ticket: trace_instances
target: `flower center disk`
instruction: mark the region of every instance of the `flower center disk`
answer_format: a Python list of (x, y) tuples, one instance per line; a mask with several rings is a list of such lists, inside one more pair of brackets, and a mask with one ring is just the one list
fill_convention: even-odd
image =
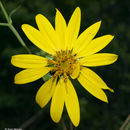
[(75, 65), (77, 60), (76, 59), (75, 57), (70, 50), (68, 51), (58, 51), (56, 55), (53, 56), (53, 60), (48, 60), (49, 64), (52, 65), (53, 65), (52, 73), (53, 72), (55, 72), (53, 76), (55, 77), (59, 76), (63, 76), (66, 80), (67, 79), (67, 75), (73, 74), (72, 73), (74, 69), (74, 65)]

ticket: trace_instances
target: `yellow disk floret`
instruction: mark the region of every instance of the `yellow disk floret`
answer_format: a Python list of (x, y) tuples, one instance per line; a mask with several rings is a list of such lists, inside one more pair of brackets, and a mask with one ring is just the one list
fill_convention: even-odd
[(65, 80), (67, 79), (67, 75), (71, 75), (73, 73), (74, 67), (77, 62), (77, 60), (70, 50), (66, 51), (59, 51), (56, 53), (57, 54), (53, 56), (53, 60), (48, 60), (48, 64), (51, 65), (53, 65), (53, 69), (50, 71), (55, 72), (53, 77), (55, 78), (55, 77), (59, 76), (63, 76)]

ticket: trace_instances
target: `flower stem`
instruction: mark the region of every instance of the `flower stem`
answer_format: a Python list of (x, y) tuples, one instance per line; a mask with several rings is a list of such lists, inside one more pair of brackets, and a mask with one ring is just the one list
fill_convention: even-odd
[(67, 130), (67, 128), (63, 119), (62, 117), (61, 119), (61, 123), (63, 127), (63, 130)]
[(1, 1), (0, 2), (0, 6), (3, 13), (7, 21), (8, 23), (9, 21), (8, 15)]
[(70, 130), (73, 130), (73, 125), (70, 119)]
[(8, 23), (0, 23), (0, 26), (8, 26)]
[(1, 1), (0, 2), (0, 7), (4, 15), (7, 22), (8, 23), (0, 23), (1, 26), (8, 26), (17, 38), (21, 44), (25, 49), (28, 53), (32, 53), (31, 52), (24, 42), (23, 40), (13, 25), (12, 22), (11, 18), (10, 18), (5, 9)]
[(21, 44), (26, 50), (28, 53), (32, 53), (31, 52), (24, 42), (23, 40), (17, 31), (11, 23), (9, 26), (9, 27), (17, 38)]

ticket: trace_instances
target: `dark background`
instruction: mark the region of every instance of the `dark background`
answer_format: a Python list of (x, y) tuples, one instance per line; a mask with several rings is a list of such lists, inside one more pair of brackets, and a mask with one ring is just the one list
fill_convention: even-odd
[[(119, 58), (117, 62), (111, 65), (107, 66), (92, 68), (96, 73), (102, 77), (109, 87), (115, 90), (113, 94), (107, 91), (106, 92), (107, 96), (108, 94), (109, 103), (107, 104), (95, 98), (86, 91), (80, 86), (78, 82), (74, 82), (77, 93), (79, 98), (81, 111), (81, 119), (79, 127), (75, 130), (118, 130), (122, 125), (125, 120), (128, 116), (130, 112), (130, 66), (130, 1), (128, 0), (23, 0), (3, 0), (3, 3), (8, 13), (19, 6), (21, 6), (12, 17), (13, 24), (24, 40), (27, 45), (31, 50), (34, 54), (39, 53), (40, 50), (29, 41), (21, 30), (21, 26), (23, 23), (27, 23), (36, 27), (35, 20), (35, 15), (40, 13), (47, 17), (51, 22), (54, 26), (55, 8), (58, 8), (62, 13), (68, 23), (68, 21), (72, 13), (77, 6), (81, 7), (82, 17), (80, 33), (93, 23), (102, 20), (102, 24), (98, 34), (97, 33), (96, 37), (101, 36), (107, 34), (111, 34), (115, 36), (114, 40), (101, 52), (108, 52), (118, 54)], [(10, 62), (11, 56), (16, 54), (27, 53), (13, 34), (8, 27), (4, 27), (0, 26), (0, 61), (1, 59), (0, 68), (0, 129), (2, 130), (5, 128), (18, 128), (22, 126), (27, 130), (61, 130), (62, 128), (61, 124), (56, 124), (51, 120), (49, 112), (50, 104), (49, 104), (41, 111), (40, 107), (35, 103), (35, 96), (38, 89), (43, 84), (43, 80), (39, 80), (25, 85), (15, 85), (13, 79), (15, 74), (20, 71), (20, 69), (13, 67)], [(69, 119), (65, 109), (64, 111), (63, 117), (69, 129)], [(6, 22), (4, 16), (0, 10), (0, 22)], [(125, 129), (126, 130), (130, 129), (130, 124), (128, 124)], [(30, 123), (28, 121), (29, 119)]]

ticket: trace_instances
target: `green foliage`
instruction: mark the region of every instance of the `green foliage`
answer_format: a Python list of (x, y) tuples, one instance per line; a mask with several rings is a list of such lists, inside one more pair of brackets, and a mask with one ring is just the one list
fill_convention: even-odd
[[(99, 20), (102, 20), (102, 25), (97, 37), (106, 34), (111, 34), (115, 36), (114, 40), (102, 51), (104, 52), (110, 52), (118, 54), (119, 58), (117, 62), (109, 66), (93, 68), (104, 80), (108, 85), (110, 87), (115, 90), (115, 93), (113, 94), (106, 92), (108, 96), (109, 100), (109, 104), (106, 104), (96, 99), (82, 88), (78, 82), (74, 82), (79, 97), (81, 110), (81, 121), (79, 127), (76, 129), (83, 130), (117, 130), (119, 129), (130, 112), (130, 105), (129, 101), (130, 97), (130, 46), (130, 17), (129, 19), (130, 7), (129, 9), (130, 1), (128, 0), (99, 0), (101, 1), (93, 0), (34, 0), (32, 3), (32, 0), (4, 0), (3, 3), (8, 13), (9, 13), (19, 7), (15, 13), (12, 16), (13, 23), (16, 28), (24, 40), (26, 44), (34, 54), (41, 54), (40, 50), (31, 43), (22, 32), (21, 27), (22, 23), (27, 23), (36, 27), (35, 20), (35, 15), (40, 13), (46, 16), (52, 23), (54, 25), (55, 12), (55, 8), (58, 8), (62, 13), (66, 19), (68, 21), (72, 13), (76, 6), (80, 6), (82, 13), (81, 33), (85, 29), (90, 25)], [(1, 69), (0, 76), (0, 129), (9, 128), (18, 128), (26, 121), (36, 114), (41, 108), (35, 103), (35, 96), (38, 89), (43, 84), (43, 80), (39, 80), (33, 83), (28, 84), (24, 85), (16, 85), (12, 82), (15, 74), (20, 71), (20, 69), (13, 67), (10, 62), (11, 56), (15, 54), (19, 54), (26, 53), (24, 49), (11, 31), (6, 27), (0, 26), (0, 56), (1, 60), (0, 69)], [(50, 103), (43, 110), (41, 116), (39, 117), (31, 124), (25, 129), (30, 130), (49, 130), (51, 129), (56, 130), (61, 129), (61, 125), (53, 123), (49, 115), (49, 111)], [(6, 22), (4, 16), (0, 10), (0, 22)], [(63, 117), (66, 123), (69, 123), (66, 111), (64, 111)], [(125, 127), (128, 128), (130, 126), (129, 124)], [(42, 52), (42, 56), (46, 54)], [(44, 80), (48, 79), (49, 74), (48, 76)]]

